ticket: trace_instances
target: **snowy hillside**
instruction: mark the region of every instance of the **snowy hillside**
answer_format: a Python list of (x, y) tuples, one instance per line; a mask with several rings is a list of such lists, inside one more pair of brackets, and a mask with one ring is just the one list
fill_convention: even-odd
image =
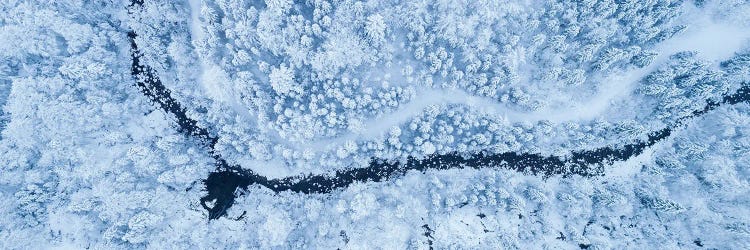
[(384, 249), (655, 249), (695, 248), (750, 249), (750, 94), (750, 2), (741, 0), (549, 1), (507, 0), (402, 1), (354, 0), (116, 0), (0, 1), (0, 203), (0, 249), (71, 248), (119, 248)]

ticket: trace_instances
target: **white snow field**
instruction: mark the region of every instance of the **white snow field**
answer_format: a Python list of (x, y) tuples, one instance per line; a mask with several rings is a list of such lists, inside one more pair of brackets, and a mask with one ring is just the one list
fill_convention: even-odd
[[(343, 70), (344, 80), (363, 74), (359, 88), (364, 88), (364, 94), (382, 91), (392, 91), (391, 87), (403, 88), (403, 94), (391, 93), (385, 97), (369, 94), (369, 98), (380, 104), (373, 113), (359, 111), (358, 107), (348, 110), (352, 102), (361, 104), (362, 99), (357, 99), (359, 93), (334, 93), (334, 109), (343, 109), (344, 114), (328, 112), (337, 115), (338, 122), (329, 128), (331, 118), (312, 109), (319, 106), (293, 96), (295, 106), (300, 105), (303, 109), (285, 113), (293, 116), (269, 118), (277, 115), (275, 106), (258, 107), (261, 100), (247, 100), (246, 84), (269, 86), (269, 77), (253, 65), (233, 63), (239, 57), (256, 56), (264, 48), (271, 48), (270, 53), (282, 57), (281, 61), (297, 60), (297, 68), (311, 67), (315, 73), (316, 52), (299, 51), (298, 44), (292, 43), (281, 49), (279, 43), (265, 44), (260, 36), (258, 46), (245, 49), (246, 40), (252, 41), (260, 34), (242, 36), (243, 32), (264, 32), (261, 28), (246, 27), (225, 28), (239, 34), (222, 38), (232, 49), (211, 46), (203, 31), (217, 28), (206, 22), (206, 13), (212, 11), (228, 12), (226, 20), (257, 18), (227, 4), (191, 1), (188, 10), (191, 14), (188, 23), (191, 43), (212, 56), (199, 55), (200, 64), (193, 71), (203, 72), (198, 81), (203, 88), (201, 98), (209, 98), (220, 106), (233, 111), (230, 116), (240, 116), (237, 126), (254, 128), (275, 147), (263, 150), (266, 164), (259, 164), (257, 157), (249, 156), (240, 149), (222, 152), (237, 163), (268, 176), (279, 177), (310, 173), (320, 173), (350, 165), (348, 157), (332, 163), (327, 160), (348, 145), (356, 144), (359, 151), (370, 151), (368, 144), (385, 142), (389, 132), (396, 127), (402, 129), (428, 109), (438, 113), (448, 105), (464, 106), (481, 116), (488, 116), (507, 127), (517, 123), (534, 124), (541, 122), (556, 124), (607, 121), (612, 123), (635, 119), (636, 114), (645, 113), (635, 109), (642, 105), (621, 103), (633, 103), (635, 90), (643, 78), (667, 62), (670, 56), (681, 51), (696, 51), (701, 59), (716, 65), (744, 48), (750, 38), (747, 23), (720, 15), (724, 5), (700, 8), (688, 3), (679, 7), (671, 25), (688, 27), (669, 39), (652, 45), (638, 45), (654, 54), (648, 65), (637, 67), (627, 64), (598, 72), (588, 72), (586, 83), (577, 88), (550, 84), (531, 75), (523, 75), (524, 68), (538, 67), (537, 63), (528, 59), (534, 55), (528, 45), (516, 44), (522, 55), (493, 52), (516, 65), (518, 80), (487, 87), (498, 88), (512, 84), (533, 89), (542, 83), (548, 84), (525, 98), (539, 97), (539, 101), (548, 103), (528, 109), (505, 100), (500, 93), (493, 97), (470, 92), (463, 83), (448, 84), (440, 72), (423, 82), (411, 72), (425, 67), (405, 43), (409, 25), (386, 23), (386, 29), (392, 40), (381, 41), (374, 49), (384, 50), (386, 55), (377, 59), (369, 66), (355, 66), (351, 71)], [(504, 6), (493, 12), (481, 14), (493, 17), (514, 14), (524, 16), (545, 7), (519, 1), (509, 3), (489, 1), (473, 5)], [(393, 6), (371, 6), (371, 11), (390, 16), (396, 21), (403, 17), (399, 9), (411, 4), (397, 4)], [(346, 33), (352, 30), (334, 28), (321, 39), (352, 39), (365, 44), (371, 38), (351, 38)], [(348, 18), (349, 13), (328, 10), (330, 22)], [(298, 73), (294, 77), (297, 85), (317, 85), (298, 78), (308, 73)], [(228, 75), (259, 75), (250, 82)], [(251, 11), (260, 11), (261, 7), (248, 2), (241, 6), (252, 6)], [(459, 51), (472, 44), (456, 46), (455, 54), (470, 53)], [(357, 59), (359, 65), (371, 59), (369, 55)], [(435, 33), (435, 39), (447, 39), (445, 34)], [(292, 4), (297, 11), (308, 7)], [(261, 58), (257, 65), (268, 64), (265, 58)], [(472, 3), (456, 3), (457, 6), (473, 6)], [(361, 165), (367, 159), (358, 159), (354, 165)], [(311, 160), (327, 162), (322, 164), (317, 162), (310, 166)], [(455, 149), (456, 145), (444, 145), (449, 149)], [(294, 16), (295, 10), (284, 10)], [(258, 25), (266, 25), (262, 20), (257, 20)], [(288, 163), (279, 164), (278, 157)], [(246, 26), (248, 21), (236, 21)], [(438, 54), (446, 49), (438, 47)], [(476, 79), (467, 79), (470, 85)], [(243, 144), (244, 148), (257, 146)], [(403, 101), (391, 100), (396, 96)], [(526, 36), (539, 36), (536, 32)], [(412, 153), (407, 154), (421, 155), (419, 151)], [(297, 161), (304, 154), (304, 161)], [(235, 23), (223, 25), (235, 27)], [(269, 158), (265, 153), (275, 154)], [(287, 120), (289, 124), (278, 124)]]
[[(63, 1), (0, 1), (0, 205), (0, 249), (643, 249), (749, 249), (750, 242), (750, 96), (743, 91), (750, 87), (750, 3), (741, 0), (547, 1), (499, 0), (382, 1), (378, 0), (165, 0)], [(418, 166), (430, 160), (472, 155), (467, 161), (502, 155), (516, 157), (529, 166)], [(383, 176), (344, 176), (361, 168)]]

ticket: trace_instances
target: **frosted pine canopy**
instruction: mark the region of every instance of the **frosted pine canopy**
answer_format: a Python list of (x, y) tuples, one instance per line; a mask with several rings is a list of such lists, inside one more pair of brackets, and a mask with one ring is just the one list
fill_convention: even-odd
[(750, 5), (744, 1), (674, 0), (619, 1), (605, 0), (558, 1), (486, 0), (474, 1), (220, 0), (12, 1), (0, 2), (0, 200), (0, 248), (116, 248), (389, 249), (511, 249), (750, 248), (750, 204), (747, 200), (750, 178)]

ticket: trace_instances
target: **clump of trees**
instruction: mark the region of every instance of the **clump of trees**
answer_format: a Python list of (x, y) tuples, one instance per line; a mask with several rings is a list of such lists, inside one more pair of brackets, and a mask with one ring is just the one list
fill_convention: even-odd
[(587, 78), (627, 67), (643, 67), (651, 63), (655, 55), (649, 48), (681, 31), (685, 26), (672, 25), (672, 21), (678, 14), (682, 1), (593, 1), (549, 1), (534, 7), (487, 1), (472, 1), (457, 3), (437, 2), (429, 4), (408, 4), (400, 13), (408, 40), (407, 47), (423, 65), (418, 71), (432, 76), (433, 80), (443, 86), (458, 86), (478, 95), (490, 97), (529, 109), (535, 109), (545, 105), (545, 96), (553, 92), (566, 91), (582, 88), (590, 88), (598, 83)]
[(656, 102), (653, 113), (656, 118), (663, 121), (671, 122), (681, 118), (691, 116), (694, 112), (702, 110), (710, 102), (717, 103), (723, 101), (723, 96), (727, 94), (733, 85), (722, 71), (717, 71), (707, 62), (700, 60), (695, 52), (681, 52), (671, 56), (668, 63), (644, 78), (641, 83), (638, 92), (651, 98)]

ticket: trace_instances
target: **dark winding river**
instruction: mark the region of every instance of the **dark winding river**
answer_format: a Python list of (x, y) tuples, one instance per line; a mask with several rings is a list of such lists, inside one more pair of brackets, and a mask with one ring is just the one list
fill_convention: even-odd
[[(423, 159), (410, 157), (403, 162), (372, 158), (368, 167), (341, 170), (327, 175), (311, 175), (278, 179), (270, 179), (238, 166), (228, 164), (215, 149), (218, 139), (205, 128), (198, 126), (196, 121), (186, 115), (186, 109), (171, 96), (171, 92), (162, 83), (154, 70), (140, 61), (141, 55), (135, 42), (136, 34), (131, 31), (128, 35), (131, 45), (132, 60), (131, 73), (136, 80), (136, 84), (142, 93), (161, 109), (175, 117), (180, 132), (195, 138), (204, 143), (215, 162), (216, 168), (203, 182), (208, 194), (200, 200), (201, 204), (209, 213), (209, 219), (216, 219), (226, 214), (227, 209), (233, 205), (237, 188), (246, 189), (253, 185), (259, 185), (276, 192), (290, 191), (304, 194), (319, 193), (328, 193), (337, 189), (346, 187), (356, 182), (380, 182), (403, 175), (408, 171), (425, 171), (430, 169), (473, 168), (506, 168), (525, 173), (544, 176), (559, 175), (565, 176), (572, 175), (592, 176), (603, 174), (603, 168), (617, 161), (623, 161), (642, 153), (644, 149), (669, 136), (674, 128), (666, 128), (650, 133), (646, 141), (615, 148), (607, 147), (585, 151), (575, 151), (568, 157), (547, 156), (536, 154), (509, 152), (497, 154), (481, 152), (470, 154), (451, 153), (430, 155)], [(711, 102), (702, 110), (695, 111), (692, 117), (701, 115), (723, 104), (734, 104), (750, 100), (750, 86), (744, 86), (735, 93), (727, 96), (719, 103)], [(683, 123), (684, 119), (677, 122), (676, 127)], [(134, 4), (139, 5), (143, 2), (135, 0)], [(213, 201), (213, 206), (206, 205)]]

